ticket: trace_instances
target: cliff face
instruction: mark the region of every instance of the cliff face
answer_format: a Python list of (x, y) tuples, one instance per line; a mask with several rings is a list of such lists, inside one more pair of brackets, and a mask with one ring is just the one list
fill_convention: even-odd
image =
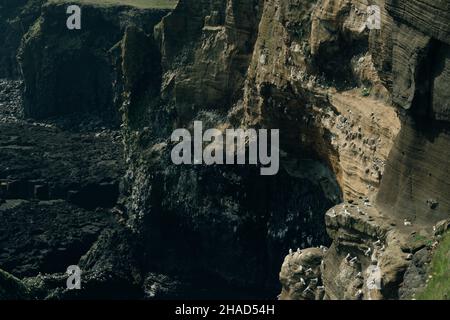
[[(222, 283), (223, 289), (238, 288), (273, 294), (276, 289), (274, 278), (282, 257), (282, 252), (292, 246), (304, 248), (313, 245), (328, 244), (323, 219), (327, 207), (346, 199), (355, 199), (373, 193), (379, 186), (386, 159), (400, 127), (394, 108), (385, 103), (389, 96), (373, 64), (369, 49), (369, 33), (360, 34), (356, 27), (346, 27), (365, 22), (362, 17), (340, 18), (335, 27), (338, 32), (346, 33), (348, 43), (356, 47), (349, 52), (342, 52), (343, 70), (322, 70), (324, 56), (312, 53), (310, 42), (314, 42), (318, 53), (326, 45), (317, 22), (314, 28), (310, 27), (313, 21), (326, 17), (313, 0), (309, 3), (286, 1), (205, 3), (181, 1), (176, 9), (156, 27), (155, 35), (161, 49), (161, 94), (155, 94), (155, 85), (145, 90), (130, 90), (125, 107), (126, 143), (130, 166), (128, 183), (130, 187), (129, 225), (142, 236), (148, 255), (145, 267), (152, 271), (184, 276), (185, 281), (204, 282), (199, 274), (207, 274), (211, 281)], [(193, 120), (201, 120), (210, 128), (245, 127), (281, 128), (281, 139), (283, 170), (276, 178), (261, 178), (253, 169), (234, 167), (194, 168), (173, 166), (169, 157), (171, 144), (168, 139), (174, 127), (191, 128)], [(372, 87), (372, 97), (361, 94), (363, 86)], [(155, 243), (165, 243), (163, 248), (155, 247)], [(182, 29), (185, 37), (177, 36)], [(341, 38), (333, 40), (337, 46)], [(346, 79), (339, 79), (341, 72)]]
[[(278, 259), (275, 249), (294, 247), (306, 248), (309, 241), (326, 244), (327, 239), (315, 237), (326, 229), (332, 240), (330, 248), (301, 250), (286, 257), (280, 276), (283, 299), (359, 299), (408, 298), (425, 283), (423, 276), (412, 290), (409, 282), (413, 273), (409, 268), (417, 253), (430, 255), (427, 245), (434, 237), (432, 227), (448, 217), (448, 163), (445, 159), (448, 147), (446, 117), (448, 101), (444, 87), (447, 80), (447, 32), (445, 28), (447, 1), (439, 2), (439, 9), (424, 1), (407, 6), (401, 1), (319, 1), (271, 0), (251, 3), (233, 0), (216, 3), (181, 1), (175, 11), (164, 19), (156, 29), (156, 39), (160, 43), (162, 72), (161, 96), (152, 96), (152, 107), (144, 111), (150, 126), (143, 128), (143, 122), (133, 120), (133, 110), (142, 110), (142, 103), (129, 103), (126, 108), (128, 153), (130, 157), (130, 224), (144, 234), (157, 234), (146, 243), (162, 241), (170, 245), (153, 260), (172, 261), (171, 254), (182, 257), (188, 249), (181, 246), (182, 238), (198, 248), (196, 259), (183, 268), (192, 274), (201, 269), (213, 272), (213, 278), (249, 288), (270, 277), (271, 267), (250, 277), (246, 270), (260, 270), (258, 266), (272, 266)], [(281, 128), (283, 173), (267, 183), (271, 191), (267, 194), (265, 180), (231, 168), (197, 169), (173, 167), (166, 156), (171, 144), (166, 140), (173, 127), (189, 127), (194, 119), (204, 120), (211, 127), (227, 128), (231, 126)], [(368, 5), (378, 5), (381, 10), (381, 30), (369, 30), (366, 26)], [(326, 210), (313, 204), (320, 198), (336, 203), (346, 201), (326, 211), (325, 225), (315, 225)], [(281, 186), (303, 184), (303, 192), (293, 186), (287, 199), (298, 199), (294, 216)], [(184, 226), (181, 238), (166, 237), (163, 230), (173, 230), (178, 223)], [(255, 199), (262, 193), (266, 201), (261, 212)], [(248, 221), (260, 231), (247, 232), (244, 221)], [(418, 7), (428, 7), (430, 14), (418, 16)], [(258, 258), (258, 244), (265, 243), (266, 251)], [(246, 233), (245, 243), (256, 243), (252, 248), (240, 243)], [(305, 209), (311, 211), (311, 218), (303, 219)], [(426, 270), (425, 266), (414, 263), (415, 269)], [(231, 183), (229, 170), (239, 183)], [(277, 229), (279, 246), (273, 246)], [(221, 238), (207, 236), (207, 229)], [(305, 197), (304, 192), (317, 195), (313, 198)], [(178, 198), (176, 207), (169, 198)], [(149, 246), (150, 255), (157, 250)], [(156, 120), (165, 119), (167, 126)], [(186, 37), (176, 37), (182, 31)], [(225, 191), (231, 188), (239, 193)]]
[[(320, 287), (316, 296), (332, 299), (375, 299), (412, 298), (425, 285), (427, 257), (431, 252), (427, 247), (437, 239), (449, 216), (447, 200), (449, 196), (447, 149), (448, 151), (448, 93), (441, 89), (448, 80), (448, 23), (441, 23), (448, 20), (448, 1), (439, 2), (435, 8), (435, 3), (420, 1), (405, 4), (401, 1), (388, 1), (383, 8), (382, 29), (369, 34), (369, 52), (382, 84), (388, 89), (394, 105), (398, 107), (402, 125), (388, 158), (378, 193), (366, 194), (367, 200), (350, 201), (327, 211), (326, 221), (328, 232), (334, 241), (329, 250), (324, 254), (321, 270), (321, 277), (324, 287)], [(297, 273), (288, 265), (299, 257), (287, 256), (280, 276), (284, 287), (282, 295), (286, 298), (309, 298), (304, 291), (298, 292), (292, 279)], [(320, 10), (335, 10), (336, 6), (323, 2)], [(352, 15), (347, 13), (347, 21)]]
[[(334, 179), (324, 165), (307, 159), (301, 164), (316, 171), (329, 182), (326, 191), (302, 173), (296, 174), (296, 159), (288, 159), (287, 168), (275, 177), (260, 177), (258, 168), (239, 166), (190, 167), (173, 165), (170, 159), (170, 134), (175, 127), (191, 128), (193, 120), (202, 120), (205, 128), (225, 128), (239, 125), (243, 120), (242, 100), (246, 71), (253, 58), (253, 48), (263, 7), (259, 2), (230, 1), (217, 3), (190, 1), (181, 1), (175, 11), (166, 17), (156, 29), (156, 37), (160, 42), (162, 67), (161, 94), (155, 96), (153, 87), (146, 92), (129, 92), (130, 100), (125, 104), (126, 136), (130, 168), (128, 176), (130, 186), (129, 225), (141, 235), (147, 251), (146, 268), (150, 271), (181, 277), (185, 282), (193, 282), (205, 292), (209, 292), (208, 282), (220, 288), (220, 296), (228, 296), (233, 289), (243, 296), (275, 296), (277, 289), (277, 274), (284, 251), (293, 243), (297, 246), (319, 245), (328, 242), (323, 223), (323, 210), (340, 199), (340, 192)], [(181, 38), (176, 30), (182, 26), (186, 36)]]
[[(102, 234), (78, 263), (86, 273), (86, 288), (79, 296), (106, 296), (119, 287), (129, 295), (148, 298), (260, 298), (275, 297), (282, 285), (280, 299), (410, 299), (426, 284), (427, 265), (444, 231), (449, 227), (449, 98), (447, 89), (450, 73), (449, 1), (357, 0), (228, 0), (224, 1), (180, 0), (173, 12), (89, 5), (84, 12), (86, 27), (76, 33), (54, 25), (55, 18), (66, 7), (53, 3), (44, 6), (40, 17), (23, 38), (19, 57), (25, 83), (25, 114), (39, 118), (95, 109), (115, 119), (120, 105), (127, 173), (120, 190), (126, 206), (115, 208), (119, 222)], [(204, 128), (280, 128), (281, 169), (275, 177), (260, 176), (258, 166), (175, 166), (169, 157), (173, 144), (169, 138), (175, 127), (192, 130), (194, 120), (202, 120)], [(34, 295), (46, 297), (72, 297), (64, 290), (64, 275), (56, 274), (25, 279)], [(367, 28), (368, 5), (380, 7), (381, 30)]]
[(20, 73), (16, 57), (18, 49), (20, 45), (22, 37), (27, 31), (30, 26), (37, 18), (40, 14), (40, 8), (44, 0), (18, 0), (16, 1), (3, 1), (0, 4), (0, 41), (3, 45), (0, 49), (0, 78), (11, 78), (16, 79), (20, 78)]
[(117, 122), (119, 118), (118, 111), (121, 104), (121, 93), (123, 89), (121, 85), (120, 60), (120, 42), (127, 27), (138, 27), (148, 34), (152, 34), (154, 25), (160, 21), (163, 16), (167, 14), (168, 10), (138, 9), (127, 6), (115, 6), (93, 5), (83, 6), (83, 17), (81, 30), (69, 30), (65, 25), (67, 3), (50, 2), (42, 6), (41, 14), (23, 38), (18, 57), (25, 84), (24, 99), (24, 108), (25, 116), (39, 119), (76, 113), (85, 113), (98, 114), (104, 117)]

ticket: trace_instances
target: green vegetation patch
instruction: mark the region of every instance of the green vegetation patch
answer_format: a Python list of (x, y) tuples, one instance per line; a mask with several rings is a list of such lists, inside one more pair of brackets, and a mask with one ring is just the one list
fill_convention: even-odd
[(371, 88), (370, 88), (365, 87), (361, 89), (361, 96), (366, 97), (370, 96), (371, 92)]
[(432, 259), (430, 267), (430, 275), (432, 276), (423, 292), (417, 295), (417, 299), (422, 300), (450, 300), (450, 232), (447, 232), (440, 243)]

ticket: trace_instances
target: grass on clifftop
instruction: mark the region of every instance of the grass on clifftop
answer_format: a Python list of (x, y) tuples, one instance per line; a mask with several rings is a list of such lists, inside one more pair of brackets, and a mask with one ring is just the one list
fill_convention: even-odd
[(52, 0), (49, 2), (65, 2), (74, 4), (75, 3), (87, 4), (104, 5), (128, 5), (140, 8), (147, 9), (152, 9), (150, 8), (159, 9), (171, 9), (175, 8), (176, 4), (177, 4), (178, 0), (69, 0)]
[(417, 295), (417, 300), (450, 300), (450, 232), (448, 232), (443, 238), (436, 251), (432, 259), (430, 267), (430, 274), (432, 277), (428, 283), (424, 291)]

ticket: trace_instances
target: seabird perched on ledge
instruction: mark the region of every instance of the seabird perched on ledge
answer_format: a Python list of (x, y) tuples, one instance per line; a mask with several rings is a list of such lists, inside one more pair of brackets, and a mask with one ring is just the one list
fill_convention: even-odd
[(307, 287), (303, 292), (303, 294), (307, 294), (309, 292), (313, 294), (314, 294), (314, 291), (309, 287)]
[(365, 257), (366, 256), (369, 256), (372, 250), (370, 247), (364, 252)]
[(406, 219), (404, 219), (404, 226), (410, 226), (413, 224), (411, 222)]

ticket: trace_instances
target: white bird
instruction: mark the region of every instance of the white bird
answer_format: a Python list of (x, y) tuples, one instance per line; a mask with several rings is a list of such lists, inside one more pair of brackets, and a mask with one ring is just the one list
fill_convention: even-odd
[(356, 276), (358, 278), (362, 278), (362, 273), (360, 272), (358, 272)]
[(357, 257), (356, 256), (350, 260), (350, 263), (354, 263), (357, 262)]
[(292, 255), (293, 254), (293, 250), (291, 249), (289, 249), (289, 255)]
[(359, 297), (358, 298), (362, 296), (363, 295), (363, 291), (360, 289), (359, 289), (356, 294), (355, 297)]
[(303, 266), (301, 265), (300, 264), (297, 270), (298, 273), (299, 271), (299, 273), (303, 272)]
[(379, 238), (377, 241), (372, 244), (375, 246), (379, 246), (381, 244), (381, 240)]
[(301, 254), (302, 252), (300, 248), (297, 248), (297, 253)]
[(345, 258), (346, 261), (349, 261), (351, 257), (352, 256), (348, 253), (346, 257)]
[(306, 274), (309, 274), (313, 272), (312, 268), (310, 268), (306, 270)]
[(313, 290), (311, 288), (307, 287), (303, 292), (303, 294), (307, 294), (309, 292), (314, 294)]
[(364, 252), (365, 256), (369, 256), (372, 250), (370, 247)]
[(411, 222), (406, 219), (404, 219), (404, 226), (410, 226), (413, 224)]
[(302, 278), (300, 278), (300, 282), (303, 286), (307, 284), (306, 283), (304, 279)]

